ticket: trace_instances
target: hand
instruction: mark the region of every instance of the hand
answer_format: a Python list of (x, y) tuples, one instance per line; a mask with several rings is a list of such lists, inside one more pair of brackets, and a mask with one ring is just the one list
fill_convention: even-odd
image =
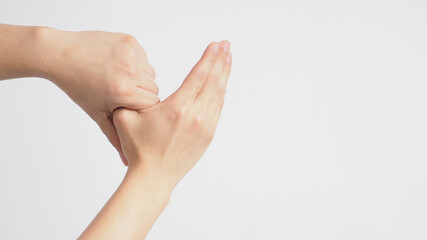
[(120, 142), (112, 118), (112, 114), (115, 109), (122, 107), (137, 110), (141, 110), (158, 103), (159, 99), (157, 96), (159, 89), (154, 81), (155, 73), (147, 58), (145, 51), (132, 36), (117, 33), (99, 32), (66, 32), (48, 28), (42, 34), (44, 39), (50, 39), (44, 43), (44, 55), (41, 63), (45, 77), (57, 85), (74, 101), (96, 122), (112, 144), (119, 152), (124, 164), (127, 165), (127, 161), (122, 153)]
[(208, 146), (213, 136), (223, 104), (225, 91), (231, 67), (231, 59), (230, 46), (226, 40), (219, 43), (210, 44), (200, 60), (188, 75), (179, 89), (163, 102), (146, 109), (137, 111), (121, 108), (114, 111), (113, 118), (122, 145), (123, 151), (129, 163), (129, 167), (125, 177), (118, 189), (78, 239), (144, 239), (154, 223), (168, 203), (173, 189), (180, 180), (198, 161)]
[(157, 180), (159, 176), (173, 188), (180, 180), (199, 160), (207, 148), (213, 137), (222, 108), (227, 83), (231, 68), (231, 61), (230, 44), (226, 40), (219, 43), (211, 43), (204, 53), (201, 59), (195, 66), (177, 91), (162, 102), (149, 108), (137, 111), (121, 108), (114, 111), (113, 119), (118, 133), (124, 154), (129, 162), (129, 172), (136, 168), (148, 175), (156, 175)]

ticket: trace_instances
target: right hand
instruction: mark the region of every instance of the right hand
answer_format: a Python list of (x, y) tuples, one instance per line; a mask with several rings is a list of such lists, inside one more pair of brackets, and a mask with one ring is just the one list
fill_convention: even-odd
[(123, 152), (129, 162), (129, 172), (133, 169), (162, 180), (172, 189), (197, 162), (206, 150), (213, 137), (223, 105), (225, 91), (231, 68), (231, 55), (229, 42), (223, 41), (219, 43), (211, 43), (204, 53), (201, 59), (194, 67), (181, 86), (176, 92), (160, 103), (144, 110), (137, 111), (121, 108), (114, 111), (113, 119), (122, 145)]

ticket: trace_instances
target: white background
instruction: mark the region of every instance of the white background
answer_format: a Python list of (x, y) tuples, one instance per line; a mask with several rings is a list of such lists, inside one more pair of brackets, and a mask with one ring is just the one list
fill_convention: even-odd
[[(161, 98), (165, 98), (177, 88), (210, 41), (228, 39), (232, 43), (233, 65), (225, 106), (214, 141), (200, 162), (184, 179), (176, 189), (170, 204), (154, 226), (147, 239), (222, 239), (427, 239), (427, 1), (301, 1), (189, 1), (114, 1), (0, 0), (0, 22), (13, 24), (46, 25), (66, 30), (103, 30), (133, 34), (145, 49), (156, 72)], [(94, 122), (62, 92), (48, 81), (34, 78), (0, 82), (0, 239), (76, 239), (118, 186), (126, 170), (115, 152)]]

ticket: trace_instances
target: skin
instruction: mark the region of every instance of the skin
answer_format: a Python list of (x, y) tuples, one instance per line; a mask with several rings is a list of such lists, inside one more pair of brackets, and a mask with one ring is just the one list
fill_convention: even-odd
[(173, 190), (180, 181), (196, 164), (212, 141), (224, 102), (224, 96), (231, 68), (232, 60), (229, 41), (215, 42), (210, 44), (177, 91), (162, 102), (157, 98), (158, 89), (154, 81), (154, 71), (148, 61), (145, 53), (133, 37), (123, 34), (99, 32), (66, 32), (48, 28), (15, 26), (0, 24), (0, 80), (24, 77), (42, 77), (50, 80), (62, 89), (94, 119), (121, 154), (122, 158), (128, 169), (121, 185), (78, 239), (144, 239), (154, 223), (169, 202)]
[(168, 203), (173, 190), (178, 183), (193, 167), (198, 161), (206, 150), (212, 140), (224, 102), (224, 95), (231, 68), (231, 61), (230, 44), (226, 40), (219, 43), (211, 43), (205, 51), (201, 59), (190, 72), (179, 89), (161, 103), (146, 109), (137, 111), (122, 108), (115, 111), (113, 118), (122, 146), (123, 151), (129, 162), (128, 171), (122, 183), (111, 198), (80, 237), (80, 239), (144, 239), (154, 223)]
[(19, 26), (0, 24), (0, 76), (0, 80), (27, 77), (38, 77), (48, 79), (59, 87), (75, 102), (96, 122), (112, 144), (119, 152), (124, 164), (128, 164), (123, 154), (118, 136), (112, 118), (112, 114), (115, 109), (122, 107), (137, 110), (141, 110), (159, 103), (158, 93), (159, 89), (154, 81), (155, 75), (153, 67), (149, 64), (147, 56), (144, 50), (132, 36), (126, 34), (95, 31), (75, 32), (68, 32), (46, 27), (37, 27)]

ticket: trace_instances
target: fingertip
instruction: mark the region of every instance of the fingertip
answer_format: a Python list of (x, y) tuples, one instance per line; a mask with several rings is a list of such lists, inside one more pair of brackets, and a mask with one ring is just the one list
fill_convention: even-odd
[(195, 96), (196, 96), (204, 84), (211, 71), (214, 66), (219, 54), (220, 50), (220, 44), (217, 42), (211, 42), (207, 47), (201, 58), (192, 69), (189, 74), (185, 79), (183, 83), (180, 88), (181, 90), (183, 89)]
[(143, 110), (147, 108), (149, 108), (161, 102), (160, 98), (157, 94), (145, 89), (141, 87), (137, 87), (139, 88), (135, 88), (135, 91), (132, 97), (125, 99), (114, 112), (118, 111), (121, 108), (126, 108), (129, 110), (134, 110), (138, 111)]
[[(154, 78), (150, 74), (145, 71), (142, 74), (144, 75), (142, 79), (145, 79), (145, 81), (141, 81), (140, 79), (136, 79), (135, 82), (137, 87), (143, 90), (146, 90), (157, 95), (159, 92), (159, 88)], [(148, 82), (147, 80), (148, 77)]]
[(158, 104), (162, 101), (161, 100), (157, 95), (156, 99), (156, 103), (154, 104)]
[(227, 56), (226, 61), (228, 64), (231, 64), (232, 60), (232, 55), (230, 51)]
[(207, 49), (208, 51), (206, 52), (211, 51), (216, 55), (219, 53), (220, 45), (218, 42), (212, 42), (208, 45)]
[(145, 98), (145, 101), (144, 101), (141, 109), (136, 109), (138, 110), (142, 110), (146, 108), (148, 108), (161, 102), (160, 98), (159, 97), (157, 92), (157, 94), (151, 93), (147, 94), (143, 94), (143, 96), (140, 96)]
[(227, 40), (222, 40), (220, 43), (220, 44), (222, 48), (225, 53), (229, 53), (230, 51), (231, 45), (229, 41)]

